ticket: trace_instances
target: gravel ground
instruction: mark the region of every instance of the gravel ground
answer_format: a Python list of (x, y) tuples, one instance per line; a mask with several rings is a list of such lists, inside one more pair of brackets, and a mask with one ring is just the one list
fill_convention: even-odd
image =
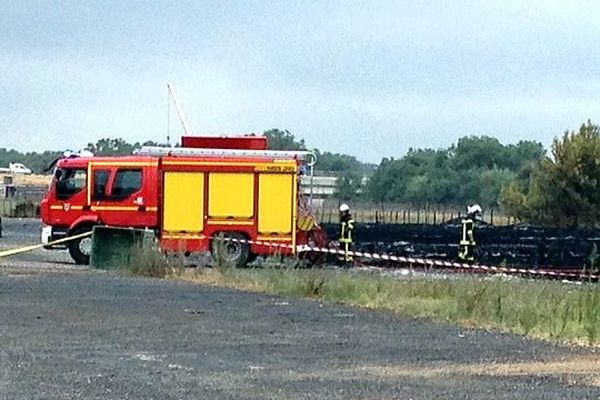
[[(229, 399), (540, 399), (600, 399), (600, 357), (591, 349), (556, 346), (511, 335), (465, 330), (450, 326), (314, 301), (288, 299), (201, 286), (180, 282), (128, 278), (61, 263), (69, 257), (61, 252), (36, 252), (0, 261), (0, 399), (187, 399), (206, 398)], [(38, 224), (35, 220), (5, 221), (6, 238), (0, 239), (3, 249), (24, 242), (36, 243)]]

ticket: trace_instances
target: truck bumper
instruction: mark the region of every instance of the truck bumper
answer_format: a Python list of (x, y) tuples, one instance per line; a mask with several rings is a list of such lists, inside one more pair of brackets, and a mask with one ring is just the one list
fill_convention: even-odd
[(41, 240), (44, 245), (44, 249), (62, 249), (66, 248), (66, 244), (62, 244), (52, 245), (51, 243), (56, 240), (61, 239), (67, 236), (68, 230), (64, 228), (57, 228), (50, 226), (43, 226), (41, 233)]

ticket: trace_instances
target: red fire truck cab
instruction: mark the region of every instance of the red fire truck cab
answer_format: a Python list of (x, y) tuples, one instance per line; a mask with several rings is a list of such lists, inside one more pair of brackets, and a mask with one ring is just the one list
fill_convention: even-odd
[[(323, 245), (324, 237), (299, 191), (299, 178), (314, 161), (312, 153), (263, 150), (260, 138), (248, 137), (245, 149), (243, 138), (184, 139), (183, 144), (190, 146), (200, 143), (205, 148), (185, 147), (145, 147), (132, 156), (106, 157), (79, 157), (63, 158), (58, 161), (49, 191), (41, 204), (42, 221), (46, 225), (42, 232), (42, 240), (51, 249), (53, 240), (89, 231), (96, 225), (153, 229), (162, 250), (189, 253), (215, 250), (215, 237), (222, 235), (228, 239), (225, 252), (233, 263), (242, 265), (255, 256), (275, 253), (289, 255), (296, 254), (299, 246), (309, 244)], [(71, 240), (66, 246), (75, 262), (85, 264), (89, 262), (91, 238)], [(221, 148), (224, 144), (234, 148)]]

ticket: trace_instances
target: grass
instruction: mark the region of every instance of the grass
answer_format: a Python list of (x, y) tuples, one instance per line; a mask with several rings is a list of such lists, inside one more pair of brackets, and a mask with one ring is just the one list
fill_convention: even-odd
[(398, 279), (374, 273), (326, 270), (314, 270), (266, 267), (253, 269), (200, 269), (182, 274), (178, 278), (204, 284), (302, 298), (319, 299), (390, 312), (403, 316), (424, 318), (470, 327), (491, 329), (522, 334), (538, 338), (590, 345), (600, 344), (600, 287), (594, 284), (572, 285), (549, 281), (505, 280), (478, 277), (448, 280), (412, 279)]
[(140, 246), (131, 253), (135, 255), (128, 262), (121, 267), (121, 272), (126, 275), (135, 276), (162, 278), (178, 276), (183, 273), (183, 268), (182, 255), (176, 254), (166, 255), (160, 252), (153, 246)]

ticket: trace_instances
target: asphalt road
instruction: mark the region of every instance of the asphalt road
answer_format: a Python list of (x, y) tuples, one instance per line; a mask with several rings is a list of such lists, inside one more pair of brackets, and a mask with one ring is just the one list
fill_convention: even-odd
[[(0, 251), (31, 245), (39, 244), (41, 240), (41, 231), (42, 225), (40, 219), (28, 218), (2, 218), (3, 235), (0, 239)], [(59, 264), (72, 263), (70, 256), (66, 250), (55, 250), (51, 251), (42, 249), (39, 249), (34, 251), (13, 256), (9, 259), (0, 258), (0, 266), (17, 261), (22, 265), (25, 263), (31, 263), (42, 262), (52, 264)]]
[[(0, 399), (389, 399), (600, 399), (600, 358), (590, 349), (551, 345), (513, 335), (464, 330), (456, 327), (314, 301), (289, 299), (201, 286), (181, 282), (129, 278), (61, 263), (51, 255), (51, 262), (41, 262), (45, 251), (0, 262)], [(35, 227), (35, 220), (24, 224), (22, 238), (27, 237), (27, 226)]]

